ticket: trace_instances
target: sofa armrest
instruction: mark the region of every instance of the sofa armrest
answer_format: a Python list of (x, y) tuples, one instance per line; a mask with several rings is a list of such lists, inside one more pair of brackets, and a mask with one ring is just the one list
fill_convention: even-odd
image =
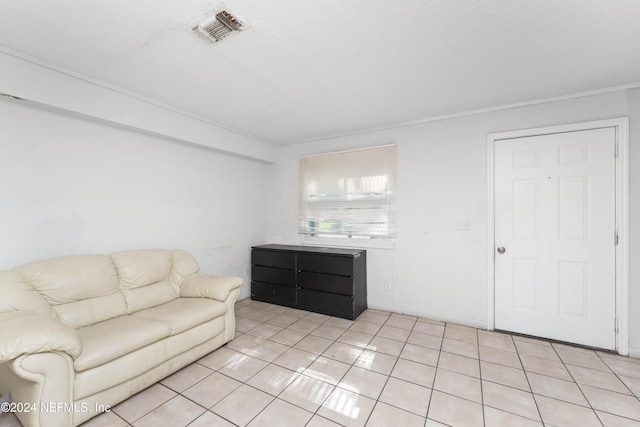
[(242, 286), (244, 280), (240, 277), (228, 276), (222, 276), (200, 273), (196, 273), (186, 278), (182, 283), (180, 297), (203, 297), (225, 302), (231, 293), (236, 289)]
[(63, 352), (75, 359), (82, 351), (82, 346), (76, 330), (52, 318), (28, 312), (13, 311), (0, 313), (0, 363), (15, 359), (21, 355), (28, 354), (50, 352)]

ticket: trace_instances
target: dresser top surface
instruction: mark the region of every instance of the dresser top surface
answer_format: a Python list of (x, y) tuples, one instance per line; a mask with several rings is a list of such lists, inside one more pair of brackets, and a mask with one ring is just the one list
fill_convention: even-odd
[(358, 256), (367, 251), (360, 249), (338, 248), (328, 247), (305, 246), (293, 245), (268, 244), (267, 245), (253, 246), (252, 249), (274, 250), (283, 251), (312, 253), (332, 255), (353, 256)]

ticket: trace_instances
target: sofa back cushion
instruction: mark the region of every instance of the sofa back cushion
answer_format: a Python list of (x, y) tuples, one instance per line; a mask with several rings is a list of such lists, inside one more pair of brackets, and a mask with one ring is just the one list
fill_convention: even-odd
[(118, 278), (116, 270), (109, 256), (103, 255), (76, 255), (43, 260), (34, 262), (15, 268), (14, 272), (19, 275), (45, 299), (49, 302), (61, 320), (71, 326), (76, 327), (84, 326), (125, 314), (126, 308), (124, 297), (120, 291)]
[(2, 271), (0, 274), (0, 312), (23, 311), (41, 314), (56, 319), (57, 315), (48, 302), (43, 298), (41, 294), (37, 291), (17, 273), (10, 271)]
[(189, 253), (183, 250), (173, 250), (173, 265), (171, 273), (169, 277), (169, 281), (177, 290), (181, 287), (185, 278), (200, 271), (199, 265), (196, 259)]
[(127, 307), (127, 313), (132, 313), (168, 302), (179, 297), (181, 284), (185, 277), (199, 270), (198, 264), (192, 256), (183, 251), (173, 251), (161, 249), (124, 251), (113, 253), (111, 257), (116, 267), (120, 282), (120, 288), (124, 296)]
[(11, 272), (0, 272), (0, 312), (19, 310), (37, 312), (60, 320), (76, 329), (82, 327), (165, 303), (178, 298), (184, 278), (198, 272), (199, 268), (197, 261), (187, 252), (180, 250), (151, 249), (119, 252), (108, 255), (74, 255), (38, 261), (17, 267)]
[(135, 289), (167, 280), (173, 263), (172, 251), (161, 249), (150, 249), (146, 250), (136, 250), (116, 252), (110, 255), (117, 269), (120, 282), (119, 286), (121, 290)]

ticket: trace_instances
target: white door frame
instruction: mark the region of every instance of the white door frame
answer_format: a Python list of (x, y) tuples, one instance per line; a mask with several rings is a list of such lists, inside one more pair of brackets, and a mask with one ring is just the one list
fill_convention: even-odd
[(629, 241), (628, 237), (629, 221), (629, 170), (628, 163), (629, 137), (628, 133), (629, 118), (619, 118), (513, 131), (488, 134), (487, 139), (487, 228), (488, 232), (487, 259), (488, 270), (487, 315), (487, 330), (494, 330), (495, 326), (495, 174), (495, 142), (500, 140), (567, 132), (614, 127), (616, 131), (616, 145), (617, 149), (615, 185), (615, 230), (618, 234), (618, 243), (615, 247), (615, 291), (617, 332), (616, 337), (616, 351), (622, 355), (628, 355), (629, 349), (628, 339), (629, 331), (628, 327), (629, 309), (629, 285), (628, 281), (629, 273)]

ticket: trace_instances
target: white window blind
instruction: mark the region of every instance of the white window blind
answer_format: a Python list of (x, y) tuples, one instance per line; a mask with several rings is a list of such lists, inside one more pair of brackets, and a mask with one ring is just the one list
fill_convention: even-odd
[(321, 237), (376, 238), (396, 237), (396, 145), (385, 146), (304, 157), (300, 158), (300, 201), (299, 206), (300, 234)]

